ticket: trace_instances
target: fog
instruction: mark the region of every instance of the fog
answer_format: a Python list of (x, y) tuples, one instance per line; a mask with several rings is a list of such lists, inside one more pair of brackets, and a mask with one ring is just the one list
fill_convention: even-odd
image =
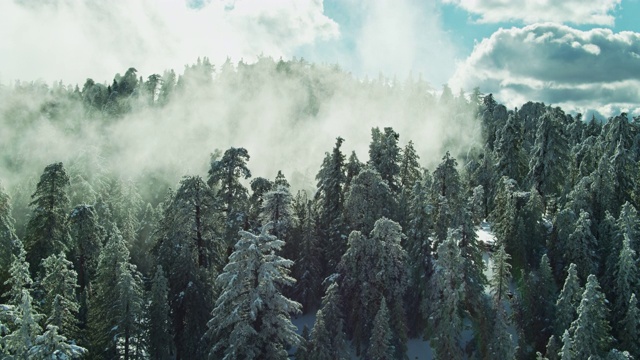
[[(334, 66), (313, 64), (299, 60), (285, 62), (263, 57), (254, 63), (218, 64), (210, 77), (184, 76), (166, 104), (161, 105), (157, 94), (153, 103), (140, 85), (137, 91), (121, 101), (130, 109), (112, 117), (86, 105), (88, 94), (74, 92), (72, 87), (59, 84), (25, 83), (2, 87), (0, 101), (0, 146), (2, 153), (0, 176), (9, 188), (29, 177), (37, 177), (48, 163), (60, 161), (89, 179), (97, 173), (112, 172), (124, 179), (139, 179), (150, 172), (173, 185), (184, 175), (206, 175), (212, 153), (232, 147), (245, 147), (251, 156), (249, 166), (255, 176), (274, 178), (278, 170), (282, 170), (295, 188), (314, 189), (316, 175), (326, 151), (330, 152), (338, 136), (344, 137), (343, 153), (348, 156), (354, 150), (361, 161), (367, 161), (372, 127), (393, 127), (400, 135), (401, 147), (412, 139), (425, 167), (437, 163), (447, 150), (460, 154), (472, 147), (479, 136), (478, 123), (474, 115), (474, 107), (459, 99), (440, 99), (439, 92), (420, 78), (393, 80), (383, 77), (374, 80), (358, 78)], [(136, 75), (145, 79), (151, 74), (140, 70)], [(104, 88), (113, 81), (103, 78)]]

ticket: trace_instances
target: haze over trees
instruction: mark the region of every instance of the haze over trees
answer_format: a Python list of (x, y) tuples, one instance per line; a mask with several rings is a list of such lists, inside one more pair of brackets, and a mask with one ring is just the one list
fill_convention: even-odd
[[(0, 256), (0, 357), (22, 359), (78, 358), (99, 359), (329, 359), (401, 359), (407, 356), (409, 339), (423, 339), (438, 359), (575, 359), (640, 357), (637, 337), (640, 330), (638, 269), (640, 246), (640, 120), (623, 113), (604, 122), (566, 113), (559, 108), (531, 102), (509, 110), (489, 94), (455, 95), (446, 87), (439, 96), (423, 80), (357, 80), (337, 67), (264, 58), (253, 64), (226, 64), (218, 71), (205, 57), (179, 75), (172, 71), (142, 77), (134, 67), (105, 84), (88, 79), (82, 87), (27, 82), (0, 88), (0, 178)], [(293, 323), (297, 316), (310, 314), (316, 322), (303, 333)], [(349, 119), (350, 113), (376, 117), (372, 124)], [(332, 133), (320, 142), (310, 139), (320, 137), (323, 125)], [(339, 126), (328, 119), (346, 110)], [(437, 141), (422, 130), (437, 128)], [(171, 136), (155, 133), (170, 124)], [(495, 243), (479, 236), (494, 233)]]

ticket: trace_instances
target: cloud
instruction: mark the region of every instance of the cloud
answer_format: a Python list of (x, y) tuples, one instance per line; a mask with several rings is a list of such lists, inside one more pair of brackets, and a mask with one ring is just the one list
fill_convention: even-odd
[(528, 0), (515, 0), (511, 1), (499, 0), (443, 0), (444, 3), (452, 4), (461, 8), (472, 14), (479, 16), (478, 22), (485, 23), (491, 23), (519, 21), (529, 24), (539, 22), (548, 22), (582, 24), (613, 25), (615, 17), (610, 13), (620, 6), (621, 0), (602, 0), (594, 1), (572, 0), (555, 1), (543, 0), (532, 1)]
[(472, 53), (458, 68), (451, 80), (452, 87), (468, 89), (478, 86), (484, 93), (494, 93), (512, 106), (518, 106), (527, 100), (540, 101), (566, 107), (570, 110), (601, 109), (604, 115), (621, 110), (639, 112), (640, 108), (640, 33), (628, 32), (615, 33), (608, 29), (595, 29), (584, 31), (561, 25), (547, 23), (526, 26), (522, 28), (500, 29), (489, 38), (476, 45)]
[(122, 72), (132, 66), (146, 72), (160, 72), (171, 67), (180, 71), (185, 64), (192, 63), (198, 56), (209, 56), (214, 64), (222, 64), (227, 56), (236, 61), (242, 58), (248, 61), (255, 60), (257, 56), (290, 57), (295, 49), (302, 45), (339, 36), (339, 26), (324, 14), (322, 0), (288, 0), (266, 1), (256, 0), (210, 1), (146, 0), (133, 1), (125, 0), (95, 1), (67, 0), (8, 0), (0, 2), (0, 54), (0, 81), (41, 79), (48, 82), (62, 80), (66, 83), (83, 83), (88, 76), (100, 81), (111, 79), (116, 72)]

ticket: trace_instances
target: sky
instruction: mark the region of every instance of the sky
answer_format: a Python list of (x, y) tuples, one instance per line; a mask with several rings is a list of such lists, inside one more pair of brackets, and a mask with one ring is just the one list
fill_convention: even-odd
[(491, 93), (511, 109), (530, 100), (563, 107), (567, 111), (611, 116), (623, 111), (640, 115), (640, 0), (527, 0), (201, 0), (2, 0), (0, 4), (0, 85), (17, 80), (55, 82), (82, 85), (87, 78), (109, 83), (114, 75), (134, 66), (141, 74), (161, 73), (171, 68), (181, 73), (184, 66), (205, 55), (219, 66), (227, 59), (250, 62), (260, 56), (288, 59), (303, 58), (312, 62), (335, 64), (362, 79), (383, 76), (401, 81), (409, 77), (425, 79), (437, 90), (447, 83), (456, 93), (461, 89), (467, 92), (478, 86), (483, 93)]

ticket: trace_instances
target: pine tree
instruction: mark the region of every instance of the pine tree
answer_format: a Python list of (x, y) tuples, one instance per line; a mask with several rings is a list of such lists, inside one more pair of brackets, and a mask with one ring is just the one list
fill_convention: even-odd
[(385, 127), (382, 133), (378, 127), (371, 129), (372, 139), (369, 149), (369, 165), (377, 171), (389, 187), (392, 192), (397, 193), (399, 189), (398, 178), (401, 170), (400, 166), (401, 154), (401, 150), (398, 145), (399, 134), (394, 131), (391, 127)]
[(504, 245), (501, 245), (494, 254), (492, 269), (493, 276), (490, 281), (493, 295), (497, 302), (499, 302), (506, 296), (509, 291), (509, 286), (511, 279), (511, 265), (508, 263), (511, 257), (505, 250)]
[(493, 326), (493, 335), (491, 338), (491, 342), (489, 345), (489, 353), (492, 359), (515, 359), (515, 345), (512, 336), (509, 332), (509, 326), (506, 311), (501, 303), (496, 303), (496, 315)]
[(496, 171), (495, 175), (498, 180), (503, 176), (514, 179), (520, 183), (526, 173), (527, 165), (525, 161), (525, 156), (523, 152), (523, 134), (521, 126), (521, 122), (517, 114), (510, 114), (504, 127), (497, 132), (496, 137), (495, 151), (496, 155)]
[(619, 322), (625, 315), (627, 311), (628, 300), (634, 293), (640, 293), (640, 282), (638, 279), (639, 274), (638, 267), (638, 257), (636, 252), (631, 248), (629, 236), (624, 233), (623, 246), (620, 252), (619, 259), (615, 271), (615, 277), (613, 287), (615, 295), (613, 305), (614, 317), (613, 315), (614, 323)]
[(250, 185), (252, 193), (249, 199), (249, 221), (251, 229), (257, 229), (261, 227), (262, 223), (260, 219), (260, 214), (262, 211), (264, 199), (265, 194), (272, 190), (274, 185), (271, 181), (265, 178), (261, 177), (256, 177), (251, 180)]
[(265, 225), (261, 234), (257, 236), (242, 230), (234, 251), (229, 258), (229, 262), (216, 280), (221, 289), (220, 295), (216, 301), (205, 337), (213, 342), (209, 350), (209, 359), (284, 359), (288, 357), (285, 346), (297, 346), (301, 338), (295, 332), (295, 327), (290, 320), (290, 314), (300, 312), (301, 305), (283, 296), (279, 289), (283, 286), (291, 286), (296, 281), (288, 275), (292, 262), (275, 254), (284, 245), (282, 241), (268, 234), (269, 225)]
[(46, 167), (37, 185), (36, 191), (31, 196), (33, 200), (30, 204), (33, 208), (33, 214), (28, 224), (24, 244), (27, 251), (27, 260), (30, 264), (31, 271), (35, 274), (39, 267), (41, 261), (50, 255), (69, 250), (70, 238), (67, 216), (67, 209), (69, 205), (69, 200), (66, 193), (66, 188), (69, 184), (69, 180), (62, 163), (54, 163)]
[(640, 354), (640, 344), (637, 342), (640, 337), (640, 310), (638, 307), (637, 299), (635, 293), (630, 297), (627, 307), (627, 310), (624, 317), (619, 324), (620, 333), (619, 338), (621, 348), (628, 351), (636, 359)]
[(539, 120), (536, 132), (536, 139), (532, 151), (532, 156), (529, 165), (529, 173), (527, 176), (531, 184), (543, 198), (543, 203), (546, 210), (547, 199), (552, 196), (559, 194), (564, 183), (563, 164), (568, 164), (569, 148), (568, 142), (564, 134), (564, 128), (562, 122), (564, 115), (561, 111), (548, 111)]
[(4, 303), (5, 300), (4, 295), (9, 289), (5, 284), (10, 277), (9, 269), (10, 269), (12, 262), (12, 256), (18, 256), (19, 244), (18, 245), (19, 240), (15, 233), (14, 224), (14, 220), (11, 214), (12, 210), (10, 198), (5, 192), (0, 182), (0, 303)]
[(171, 328), (170, 309), (168, 301), (169, 288), (168, 283), (161, 265), (158, 265), (155, 275), (152, 281), (151, 291), (148, 311), (149, 317), (149, 351), (151, 358), (159, 360), (169, 360), (171, 357), (172, 339)]
[(321, 168), (316, 176), (317, 184), (316, 200), (319, 202), (319, 220), (318, 225), (322, 232), (321, 237), (323, 240), (321, 247), (326, 258), (324, 266), (327, 274), (333, 273), (346, 247), (344, 236), (343, 210), (345, 201), (344, 186), (346, 182), (345, 167), (345, 158), (340, 149), (344, 139), (337, 137), (335, 145), (331, 153), (326, 153)]
[(595, 275), (589, 275), (582, 298), (577, 310), (578, 317), (571, 325), (569, 331), (572, 335), (572, 348), (575, 359), (587, 359), (591, 356), (604, 356), (609, 349), (611, 341), (610, 331), (611, 329), (607, 319), (608, 317), (608, 311), (605, 298), (601, 290)]
[(369, 233), (373, 229), (375, 221), (383, 217), (390, 217), (395, 207), (395, 202), (390, 189), (387, 184), (376, 170), (370, 168), (366, 168), (359, 173), (353, 180), (345, 201), (345, 214), (351, 229)]
[(218, 196), (225, 218), (225, 231), (223, 237), (227, 244), (228, 252), (231, 252), (236, 234), (245, 224), (247, 213), (248, 192), (240, 180), (251, 178), (251, 173), (246, 164), (250, 157), (247, 150), (243, 148), (232, 148), (225, 151), (220, 160), (212, 160), (207, 183), (211, 188), (218, 189)]
[(462, 318), (460, 312), (461, 303), (465, 300), (462, 281), (462, 260), (458, 243), (458, 236), (454, 231), (450, 231), (446, 241), (441, 244), (437, 250), (438, 257), (435, 266), (436, 271), (434, 275), (436, 292), (435, 304), (431, 316), (433, 334), (431, 338), (431, 345), (437, 358), (460, 359), (464, 358), (464, 353), (459, 344), (462, 330)]
[(146, 321), (146, 315), (144, 312), (144, 298), (142, 277), (134, 265), (130, 264), (128, 258), (118, 264), (116, 276), (116, 300), (114, 304), (114, 314), (117, 329), (114, 335), (117, 337), (117, 346), (119, 357), (125, 360), (134, 359), (143, 359), (147, 352), (145, 341), (145, 332), (144, 325)]
[(56, 332), (65, 337), (71, 339), (77, 339), (79, 332), (77, 324), (77, 316), (79, 309), (79, 305), (76, 299), (77, 279), (77, 274), (73, 268), (72, 263), (66, 259), (65, 255), (61, 252), (59, 255), (54, 254), (43, 260), (43, 265), (45, 272), (41, 284), (44, 291), (44, 304), (43, 311), (50, 317), (46, 320), (47, 325), (52, 325), (56, 327)]
[(599, 262), (596, 255), (597, 241), (591, 230), (591, 220), (588, 213), (583, 210), (580, 210), (579, 218), (576, 221), (573, 233), (568, 237), (568, 241), (565, 246), (564, 257), (566, 263), (576, 263), (579, 276), (584, 282), (589, 274), (593, 274), (597, 272)]
[(28, 352), (35, 343), (36, 339), (41, 333), (42, 330), (39, 324), (42, 315), (38, 313), (32, 304), (33, 300), (28, 290), (23, 288), (21, 291), (21, 298), (19, 304), (15, 306), (13, 313), (13, 328), (15, 329), (3, 338), (5, 349), (16, 359), (29, 359)]
[(84, 348), (73, 344), (69, 344), (66, 338), (62, 335), (58, 334), (58, 328), (54, 325), (48, 325), (46, 330), (43, 334), (36, 337), (34, 345), (29, 349), (28, 356), (29, 359), (38, 360), (63, 359), (80, 359), (87, 354), (87, 350)]
[(354, 150), (352, 152), (345, 166), (345, 175), (344, 194), (348, 193), (348, 190), (350, 186), (351, 182), (359, 173), (364, 167), (365, 165), (359, 161), (359, 160)]
[(552, 335), (549, 339), (546, 346), (545, 358), (548, 360), (560, 360), (558, 354), (560, 350), (560, 345), (559, 345), (555, 335)]
[(224, 256), (226, 248), (226, 240), (221, 240), (219, 232), (220, 222), (215, 207), (215, 199), (211, 189), (197, 176), (183, 178), (178, 189), (172, 199), (167, 202), (158, 234), (158, 239), (153, 252), (157, 253), (158, 262), (168, 274), (169, 292), (169, 302), (171, 307), (174, 341), (176, 348), (176, 357), (180, 359), (196, 358), (202, 348), (200, 340), (207, 329), (207, 322), (214, 300), (213, 289), (210, 285), (224, 262)]
[(389, 322), (389, 313), (386, 302), (386, 299), (383, 297), (380, 304), (380, 308), (377, 313), (373, 322), (373, 327), (369, 343), (369, 347), (366, 353), (366, 358), (370, 359), (387, 360), (395, 359), (394, 353), (394, 349), (391, 343), (392, 334)]
[(292, 209), (292, 197), (288, 186), (280, 185), (276, 185), (275, 190), (270, 191), (265, 194), (261, 215), (260, 217), (263, 224), (271, 222), (272, 224), (272, 234), (278, 238), (283, 239), (287, 239), (289, 230), (292, 225), (293, 218)]
[(457, 166), (457, 161), (447, 151), (445, 155), (442, 159), (442, 161), (433, 172), (431, 190), (432, 201), (437, 204), (436, 200), (441, 196), (447, 199), (450, 206), (454, 209), (459, 205), (460, 197), (462, 193), (462, 187), (459, 174), (456, 168)]
[(12, 260), (9, 272), (10, 277), (5, 284), (10, 289), (3, 295), (7, 300), (6, 304), (11, 305), (16, 307), (23, 303), (23, 289), (31, 289), (33, 282), (29, 270), (29, 265), (26, 259), (26, 253), (19, 239), (16, 245), (18, 249), (18, 255), (12, 255)]
[(565, 330), (562, 337), (562, 346), (560, 351), (558, 354), (560, 360), (568, 360), (579, 359), (574, 356), (574, 353), (572, 340), (568, 330)]
[(415, 183), (420, 181), (422, 177), (421, 169), (418, 161), (419, 157), (416, 152), (413, 146), (413, 142), (409, 141), (402, 153), (402, 160), (400, 166), (399, 180), (400, 192), (398, 199), (398, 221), (404, 229), (408, 228), (411, 215), (409, 203), (410, 204)]
[(338, 283), (334, 282), (329, 285), (322, 300), (322, 309), (317, 312), (316, 321), (311, 333), (311, 341), (309, 345), (309, 351), (308, 360), (345, 360), (350, 358), (348, 345), (345, 332), (345, 325), (341, 308), (341, 298)]
[(584, 290), (580, 285), (577, 273), (576, 265), (573, 263), (569, 266), (566, 279), (565, 280), (564, 285), (558, 297), (556, 304), (556, 314), (554, 326), (554, 331), (558, 336), (568, 329), (577, 316), (577, 309), (580, 303), (582, 294)]

